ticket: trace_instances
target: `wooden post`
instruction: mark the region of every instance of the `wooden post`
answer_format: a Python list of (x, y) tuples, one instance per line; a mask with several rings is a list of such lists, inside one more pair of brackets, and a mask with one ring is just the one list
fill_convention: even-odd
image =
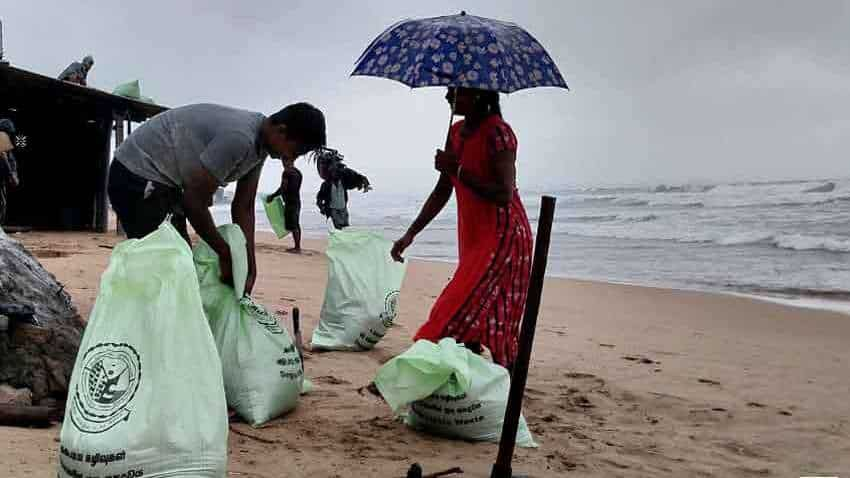
[[(124, 117), (117, 117), (115, 120), (115, 150), (117, 150), (124, 141)], [(119, 219), (116, 219), (116, 234), (120, 236), (124, 235), (124, 231)], [(128, 122), (129, 125), (129, 119)]]
[(303, 351), (303, 343), (301, 330), (300, 323), (300, 312), (299, 308), (295, 307), (292, 311), (293, 329), (293, 339), (299, 355), (302, 362), (302, 369), (303, 367), (303, 362), (304, 358)]
[(103, 134), (102, 155), (99, 162), (97, 187), (97, 191), (95, 192), (93, 217), (93, 229), (99, 233), (106, 233), (108, 230), (108, 225), (109, 207), (107, 191), (107, 185), (110, 155), (110, 147), (113, 129), (112, 126), (113, 122), (111, 118), (98, 120), (98, 130)]
[(519, 348), (511, 379), (511, 386), (504, 421), (497, 460), (492, 469), (491, 478), (512, 478), (513, 474), (511, 465), (527, 378), (536, 326), (545, 278), (550, 240), (556, 201), (554, 197), (544, 196), (542, 200), (528, 296), (519, 341)]

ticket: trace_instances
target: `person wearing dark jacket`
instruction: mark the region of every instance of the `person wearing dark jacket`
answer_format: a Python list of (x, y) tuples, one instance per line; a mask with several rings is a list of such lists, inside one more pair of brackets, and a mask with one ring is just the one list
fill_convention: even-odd
[(87, 86), (87, 76), (94, 64), (93, 56), (88, 55), (83, 58), (82, 62), (73, 62), (59, 75), (58, 79), (64, 81), (81, 85), (82, 86)]
[(16, 137), (16, 132), (14, 124), (9, 119), (0, 119), (0, 227), (4, 222), (7, 209), (7, 187), (17, 187), (19, 184), (19, 179), (17, 173), (17, 165), (13, 153)]
[(348, 190), (356, 189), (366, 192), (371, 191), (371, 186), (367, 177), (348, 167), (344, 164), (342, 155), (337, 151), (330, 149), (323, 149), (314, 153), (319, 176), (324, 179), (316, 199), (321, 214), (332, 220), (335, 228), (340, 229), (350, 226), (347, 204), (348, 200)]

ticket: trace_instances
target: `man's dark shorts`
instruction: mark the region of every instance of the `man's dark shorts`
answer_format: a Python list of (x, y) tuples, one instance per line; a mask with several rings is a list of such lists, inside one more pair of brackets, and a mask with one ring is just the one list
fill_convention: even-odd
[(291, 231), (300, 231), (300, 219), (301, 203), (286, 203), (284, 210), (284, 218), (285, 226), (286, 230)]
[(151, 182), (135, 174), (117, 161), (112, 161), (110, 168), (108, 182), (108, 193), (111, 204), (128, 238), (141, 238), (156, 230), (170, 213), (172, 217), (172, 222), (181, 234), (187, 237), (185, 216), (178, 213), (181, 196), (177, 189)]

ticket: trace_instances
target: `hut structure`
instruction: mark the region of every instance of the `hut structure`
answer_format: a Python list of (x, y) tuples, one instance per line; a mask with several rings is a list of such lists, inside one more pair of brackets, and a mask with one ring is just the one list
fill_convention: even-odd
[(16, 152), (20, 187), (10, 192), (6, 226), (29, 228), (41, 230), (69, 230), (107, 232), (108, 224), (108, 200), (106, 190), (108, 166), (111, 158), (113, 131), (116, 144), (120, 144), (133, 122), (142, 122), (168, 108), (54, 79), (0, 62), (0, 118), (10, 118), (15, 124), (19, 134)]

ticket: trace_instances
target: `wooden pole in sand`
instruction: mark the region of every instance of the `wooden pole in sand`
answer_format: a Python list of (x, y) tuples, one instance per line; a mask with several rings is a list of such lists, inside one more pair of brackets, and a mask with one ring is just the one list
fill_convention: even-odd
[(511, 386), (504, 421), (497, 460), (492, 469), (491, 478), (512, 478), (513, 474), (511, 464), (515, 448), (518, 426), (527, 379), (538, 314), (542, 295), (556, 201), (555, 197), (543, 196), (541, 206), (528, 295), (519, 341), (518, 353), (511, 379)]
[(292, 309), (293, 331), (293, 337), (297, 351), (302, 362), (302, 370), (303, 368), (303, 361), (304, 357), (303, 352), (303, 342), (300, 323), (300, 309), (296, 307)]
[[(124, 117), (120, 116), (115, 118), (114, 124), (115, 132), (115, 145), (114, 150), (116, 150), (120, 147), (124, 140)], [(116, 217), (116, 233), (119, 237), (124, 234), (124, 231), (120, 221)]]

